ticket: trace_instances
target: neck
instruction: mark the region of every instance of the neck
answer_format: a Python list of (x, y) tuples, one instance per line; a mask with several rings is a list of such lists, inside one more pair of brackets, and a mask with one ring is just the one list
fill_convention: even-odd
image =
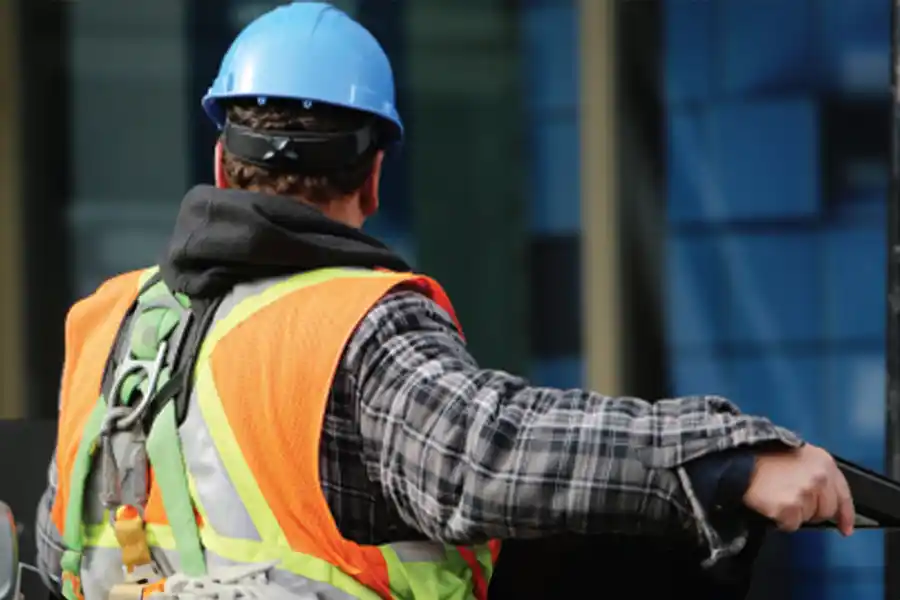
[(354, 198), (347, 197), (333, 200), (325, 204), (317, 204), (309, 203), (302, 199), (300, 201), (311, 205), (318, 209), (327, 217), (332, 220), (353, 228), (361, 229), (365, 220), (365, 218), (359, 209), (359, 202)]

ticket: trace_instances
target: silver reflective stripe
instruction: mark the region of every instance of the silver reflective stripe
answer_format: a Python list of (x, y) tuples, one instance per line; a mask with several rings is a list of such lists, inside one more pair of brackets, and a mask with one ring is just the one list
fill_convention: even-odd
[(389, 547), (394, 550), (400, 561), (405, 563), (422, 562), (441, 562), (446, 559), (447, 549), (445, 545), (441, 543), (422, 541), (424, 542), (401, 542), (389, 544)]
[[(125, 581), (122, 567), (120, 549), (92, 547), (85, 550), (83, 561), (82, 584), (85, 600), (106, 600), (112, 587)], [(314, 581), (284, 570), (276, 568), (270, 574), (270, 580), (295, 595), (312, 600), (358, 600), (357, 598), (327, 583)], [(212, 552), (206, 551), (208, 568), (213, 572), (218, 568), (234, 566), (243, 564), (223, 558)], [(178, 564), (176, 553), (154, 548), (154, 556), (161, 553), (176, 571)]]
[[(198, 404), (196, 392), (192, 390), (186, 418), (180, 429), (180, 436), (186, 463), (193, 479), (198, 499), (213, 530), (225, 537), (260, 541), (260, 536), (222, 462)], [(243, 301), (262, 292), (287, 278), (277, 278), (237, 286), (221, 303), (210, 325), (210, 332)]]
[(213, 322), (210, 331), (215, 327), (215, 323), (227, 317), (237, 305), (249, 298), (265, 292), (269, 288), (283, 282), (293, 277), (293, 276), (282, 277), (269, 279), (251, 283), (241, 284), (235, 287), (232, 292), (225, 297), (220, 304)]
[(214, 531), (226, 537), (259, 541), (259, 534), (223, 465), (197, 402), (196, 394), (192, 391), (186, 418), (180, 429), (180, 437), (187, 467), (193, 479), (199, 503), (205, 512), (208, 523)]
[(85, 600), (104, 600), (108, 595), (109, 591), (113, 585), (124, 582), (124, 576), (120, 550), (116, 548), (87, 548), (84, 553), (82, 560), (82, 568), (81, 577), (82, 589)]
[[(259, 535), (223, 465), (196, 402), (196, 396), (192, 392), (186, 419), (179, 432), (187, 465), (195, 483), (199, 502), (206, 512), (211, 527), (220, 534), (227, 537), (259, 541)], [(223, 300), (212, 323), (212, 328), (245, 299), (263, 292), (271, 286), (283, 280), (279, 278), (239, 286)], [(98, 522), (102, 517), (102, 506), (97, 505), (92, 511), (92, 522)]]
[[(358, 600), (356, 597), (326, 583), (311, 580), (288, 571), (276, 568), (270, 574), (271, 581), (297, 595), (311, 597), (320, 600)], [(207, 552), (208, 569), (213, 570), (218, 567), (224, 567), (237, 565), (241, 563), (225, 559), (211, 552)]]

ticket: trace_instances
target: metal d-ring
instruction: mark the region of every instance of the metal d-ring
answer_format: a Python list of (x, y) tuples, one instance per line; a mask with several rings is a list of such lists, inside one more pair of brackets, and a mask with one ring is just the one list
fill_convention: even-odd
[(157, 355), (152, 368), (149, 374), (149, 380), (146, 393), (138, 404), (129, 414), (118, 421), (117, 426), (122, 429), (128, 429), (136, 423), (138, 419), (142, 417), (153, 400), (156, 394), (156, 387), (160, 377), (168, 349), (168, 341), (163, 341), (160, 345)]

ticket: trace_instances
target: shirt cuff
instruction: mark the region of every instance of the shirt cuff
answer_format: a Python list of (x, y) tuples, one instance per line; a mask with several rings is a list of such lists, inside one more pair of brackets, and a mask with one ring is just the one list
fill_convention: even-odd
[(755, 465), (755, 452), (748, 447), (711, 454), (690, 462), (681, 467), (677, 471), (694, 512), (698, 528), (711, 553), (703, 565), (723, 575), (734, 569), (726, 568), (746, 548), (752, 523), (746, 518), (749, 514), (743, 508), (743, 497), (749, 486)]
[(743, 497), (748, 489), (755, 465), (755, 453), (748, 449), (736, 449), (706, 456), (686, 464), (685, 469), (690, 480), (698, 501), (711, 518), (720, 513), (730, 513), (743, 508)]

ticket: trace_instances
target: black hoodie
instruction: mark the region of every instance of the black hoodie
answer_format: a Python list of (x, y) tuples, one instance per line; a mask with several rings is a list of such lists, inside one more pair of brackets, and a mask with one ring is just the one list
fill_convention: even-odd
[(219, 189), (208, 185), (199, 185), (190, 190), (184, 198), (166, 254), (160, 262), (163, 279), (170, 288), (194, 298), (203, 299), (224, 295), (238, 283), (329, 267), (384, 268), (397, 271), (409, 271), (410, 266), (380, 242), (356, 229), (327, 218), (317, 209), (293, 199), (238, 190)]

